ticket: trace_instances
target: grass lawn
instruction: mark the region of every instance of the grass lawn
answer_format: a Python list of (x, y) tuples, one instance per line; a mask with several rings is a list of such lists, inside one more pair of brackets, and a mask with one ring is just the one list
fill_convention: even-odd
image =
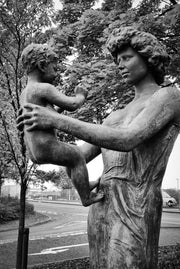
[[(84, 269), (84, 268), (88, 269), (88, 260), (87, 258), (81, 261), (82, 262), (77, 261), (78, 265), (74, 267), (69, 267), (67, 262), (62, 265), (57, 266), (60, 262), (61, 252), (56, 254), (50, 254), (30, 256), (28, 258), (28, 267), (35, 269), (42, 269), (49, 268), (47, 269), (62, 268), (73, 268)], [(159, 249), (159, 265), (158, 269), (176, 269), (180, 268), (180, 245), (175, 245), (177, 246), (161, 247)], [(16, 242), (11, 243), (7, 243), (0, 246), (0, 269), (10, 269), (15, 268), (16, 258)], [(40, 240), (31, 240), (29, 243), (29, 254), (41, 252), (42, 249), (57, 247), (63, 246), (68, 243), (66, 238), (60, 237), (62, 238), (48, 238)], [(79, 235), (78, 240), (79, 243), (84, 243), (87, 239), (87, 235)], [(77, 244), (77, 236), (71, 236), (69, 240), (70, 240), (69, 244)], [(69, 252), (64, 252), (63, 256), (63, 260), (69, 260)], [(80, 254), (83, 256), (87, 256), (87, 248), (84, 248), (84, 255)], [(37, 264), (45, 264), (40, 266), (34, 266)], [(84, 261), (87, 267), (83, 267)], [(78, 259), (78, 252), (75, 254)], [(71, 251), (79, 251), (74, 249)], [(47, 262), (48, 266), (44, 266)], [(81, 263), (82, 267), (80, 265)]]
[[(58, 247), (71, 244), (77, 244), (77, 236), (71, 236), (68, 243), (67, 238), (68, 237), (53, 238), (49, 238), (38, 240), (30, 240), (29, 243), (29, 254), (34, 253), (38, 253), (42, 251), (42, 249)], [(16, 260), (16, 254), (17, 242), (12, 242), (14, 243), (8, 243), (1, 245), (0, 246), (0, 269), (10, 269), (15, 268)], [(59, 261), (61, 256), (61, 252), (56, 254), (52, 254), (38, 255), (32, 256), (34, 255), (29, 255), (28, 260), (28, 265), (32, 265), (57, 261)], [(87, 242), (87, 235), (78, 235), (78, 241), (80, 244), (86, 242)], [(64, 252), (63, 255), (64, 259), (69, 259), (69, 252)], [(84, 248), (84, 255), (82, 256), (87, 256), (87, 248)], [(73, 249), (72, 251), (77, 251)], [(77, 256), (78, 258), (78, 254), (77, 252)]]

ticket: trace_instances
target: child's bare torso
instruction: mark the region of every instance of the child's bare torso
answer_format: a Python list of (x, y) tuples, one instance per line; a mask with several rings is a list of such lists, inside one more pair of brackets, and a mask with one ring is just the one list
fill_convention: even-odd
[[(40, 148), (45, 142), (47, 146), (56, 139), (56, 133), (54, 129), (39, 130), (35, 130), (31, 131), (30, 132), (26, 131), (27, 126), (25, 124), (24, 129), (24, 136), (25, 142), (29, 152), (31, 160), (35, 162), (34, 158), (35, 159), (33, 155), (34, 149), (39, 150), (37, 149), (41, 150)], [(40, 106), (47, 107), (54, 109), (52, 105), (48, 103), (45, 97), (44, 93), (42, 93), (43, 89), (43, 83), (28, 83), (25, 89), (22, 91), (20, 100), (21, 106), (22, 107), (27, 103), (31, 103), (36, 104)]]

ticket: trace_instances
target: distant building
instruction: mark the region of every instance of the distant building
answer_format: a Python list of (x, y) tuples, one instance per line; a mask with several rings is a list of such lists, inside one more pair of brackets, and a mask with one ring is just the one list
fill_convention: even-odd
[(1, 189), (1, 196), (5, 196), (18, 197), (19, 199), (20, 195), (20, 184), (15, 181), (11, 179), (6, 179)]
[[(27, 192), (26, 193), (26, 197), (30, 199), (34, 199), (55, 200), (61, 200), (59, 199), (68, 200), (79, 200), (79, 196), (75, 188), (74, 187), (70, 189), (64, 189), (56, 187), (53, 182), (46, 182), (42, 184), (34, 181), (28, 184)], [(20, 184), (18, 183), (14, 180), (10, 179), (6, 179), (2, 187), (1, 192), (1, 196), (7, 196), (16, 197), (20, 198)]]

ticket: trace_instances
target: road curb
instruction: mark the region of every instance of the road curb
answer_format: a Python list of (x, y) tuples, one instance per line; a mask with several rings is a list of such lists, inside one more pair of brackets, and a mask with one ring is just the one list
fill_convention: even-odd
[(165, 208), (161, 211), (168, 213), (180, 213), (180, 209), (169, 209)]
[[(43, 224), (47, 223), (54, 220), (52, 219), (54, 218), (47, 216), (47, 219), (35, 222), (30, 224), (26, 226), (27, 228)], [(0, 230), (0, 233), (9, 231), (18, 230), (18, 227), (13, 227), (15, 228), (7, 228), (6, 230), (6, 228), (2, 230)]]
[[(30, 203), (31, 201), (34, 202), (48, 203), (61, 204), (72, 205), (81, 206), (83, 205), (79, 202), (67, 201), (63, 201), (57, 200), (59, 201), (52, 200), (54, 201), (50, 200), (29, 200)], [(180, 213), (180, 208), (169, 208), (163, 207), (162, 211), (164, 212), (173, 213)]]
[(39, 203), (37, 202), (45, 203), (60, 204), (73, 205), (78, 206), (82, 206), (82, 204), (81, 203), (64, 201), (53, 201), (39, 200), (41, 201), (37, 200), (29, 200), (29, 202), (33, 201), (31, 202), (35, 202)]

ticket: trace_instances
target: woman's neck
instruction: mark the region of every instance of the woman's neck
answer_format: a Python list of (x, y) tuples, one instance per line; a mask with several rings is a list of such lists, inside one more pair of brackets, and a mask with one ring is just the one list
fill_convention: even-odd
[(141, 98), (141, 97), (149, 95), (149, 96), (153, 94), (160, 88), (158, 84), (155, 81), (153, 77), (150, 74), (143, 79), (137, 83), (136, 82), (135, 89), (135, 99)]

